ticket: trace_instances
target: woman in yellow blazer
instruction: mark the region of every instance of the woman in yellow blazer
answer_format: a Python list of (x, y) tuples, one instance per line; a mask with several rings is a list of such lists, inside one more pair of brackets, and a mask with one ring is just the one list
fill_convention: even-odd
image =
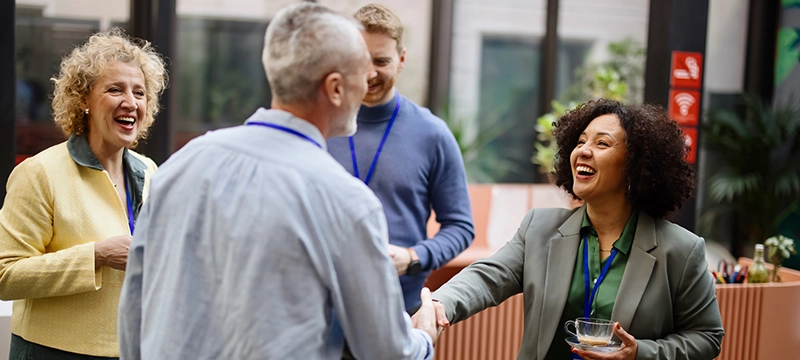
[(167, 82), (164, 62), (148, 42), (131, 39), (118, 29), (92, 35), (85, 44), (75, 49), (62, 61), (59, 74), (54, 79), (55, 87), (52, 105), (55, 121), (69, 137), (67, 141), (49, 148), (19, 164), (8, 178), (6, 199), (0, 213), (0, 299), (13, 301), (10, 359), (93, 359), (118, 357), (117, 311), (129, 246), (139, 208), (147, 196), (150, 177), (157, 168), (153, 160), (127, 149), (146, 136), (159, 109), (158, 99)]
[[(599, 100), (582, 105), (557, 120), (555, 133), (558, 149), (554, 178), (556, 183), (585, 204), (575, 209), (533, 209), (527, 214), (513, 238), (492, 257), (478, 261), (463, 270), (433, 294), (440, 325), (461, 321), (518, 293), (524, 293), (524, 335), (518, 359), (712, 359), (719, 355), (723, 331), (712, 278), (706, 267), (704, 239), (662, 218), (683, 204), (694, 189), (694, 169), (685, 159), (687, 150), (681, 130), (663, 109), (652, 106), (630, 106), (607, 100)], [(621, 342), (619, 347), (571, 347), (566, 340), (570, 337), (564, 330), (565, 322), (580, 317), (591, 317), (615, 321), (614, 333)]]

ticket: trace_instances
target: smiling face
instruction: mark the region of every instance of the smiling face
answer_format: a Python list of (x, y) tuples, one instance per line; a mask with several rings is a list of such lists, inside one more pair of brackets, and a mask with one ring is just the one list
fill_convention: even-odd
[(381, 105), (391, 100), (394, 95), (394, 88), (398, 75), (404, 69), (405, 52), (404, 48), (402, 53), (398, 53), (397, 46), (397, 41), (386, 34), (382, 33), (374, 33), (364, 32), (364, 37), (371, 56), (374, 72), (368, 83), (368, 91), (366, 95), (363, 99), (363, 103), (370, 107)]
[(136, 139), (139, 133), (139, 123), (145, 118), (147, 105), (144, 75), (138, 67), (122, 62), (115, 62), (109, 64), (91, 86), (91, 90), (82, 103), (82, 109), (89, 109), (88, 120), (88, 141), (93, 150), (109, 151), (114, 152), (131, 145)]
[(626, 134), (620, 123), (619, 116), (612, 114), (606, 114), (593, 119), (579, 137), (578, 142), (570, 157), (574, 182), (573, 191), (576, 195), (588, 203), (613, 199), (624, 198), (628, 184), (625, 172), (627, 153)]

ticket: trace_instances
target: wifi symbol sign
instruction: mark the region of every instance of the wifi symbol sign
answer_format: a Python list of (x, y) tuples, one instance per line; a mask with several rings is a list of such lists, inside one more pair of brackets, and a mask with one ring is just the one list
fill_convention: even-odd
[(679, 111), (681, 115), (686, 116), (689, 114), (689, 110), (696, 102), (695, 97), (688, 93), (683, 92), (675, 95), (675, 101), (679, 107)]
[(697, 126), (699, 115), (700, 91), (677, 89), (671, 89), (669, 93), (670, 97), (668, 108), (670, 117), (682, 125), (687, 126)]

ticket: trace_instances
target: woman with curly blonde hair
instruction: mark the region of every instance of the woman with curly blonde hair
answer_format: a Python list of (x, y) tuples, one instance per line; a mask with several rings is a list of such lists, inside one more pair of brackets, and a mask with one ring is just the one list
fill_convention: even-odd
[(129, 246), (140, 206), (147, 197), (150, 178), (157, 168), (153, 160), (128, 149), (146, 136), (159, 109), (159, 97), (168, 82), (163, 59), (148, 42), (130, 38), (117, 28), (93, 35), (62, 60), (59, 74), (51, 79), (55, 85), (52, 105), (55, 122), (62, 128), (68, 140), (43, 151), (18, 165), (8, 179), (5, 203), (0, 211), (0, 299), (15, 300), (12, 315), (10, 359), (104, 359), (119, 357), (117, 334), (117, 311)]

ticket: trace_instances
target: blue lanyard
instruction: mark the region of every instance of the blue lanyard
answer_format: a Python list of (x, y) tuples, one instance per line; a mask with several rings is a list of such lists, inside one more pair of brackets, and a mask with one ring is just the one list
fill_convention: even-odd
[(584, 313), (584, 317), (591, 317), (591, 307), (594, 301), (597, 292), (600, 285), (604, 279), (617, 253), (617, 249), (613, 248), (611, 253), (607, 260), (605, 265), (595, 283), (593, 289), (590, 290), (589, 258), (588, 251), (588, 246), (589, 246), (586, 234), (584, 237), (584, 268), (585, 290)]
[(322, 148), (322, 146), (316, 141), (310, 137), (295, 130), (290, 128), (275, 124), (271, 123), (259, 122), (250, 122), (246, 125), (253, 126), (262, 126), (275, 129), (281, 131), (297, 136), (309, 142), (313, 143), (316, 147)]
[[(401, 97), (397, 94), (397, 99), (396, 106), (377, 150), (370, 167), (366, 178), (364, 182), (367, 186), (374, 172), (380, 154), (394, 122), (399, 111), (401, 102)], [(350, 135), (349, 140), (354, 172), (354, 176), (360, 179), (360, 175), (358, 169), (356, 152), (353, 137)]]
[(125, 188), (126, 192), (127, 207), (128, 215), (128, 220), (129, 224), (130, 234), (133, 235), (135, 226), (135, 222), (134, 217), (132, 203), (132, 197), (128, 184), (128, 179), (127, 175), (124, 175)]

